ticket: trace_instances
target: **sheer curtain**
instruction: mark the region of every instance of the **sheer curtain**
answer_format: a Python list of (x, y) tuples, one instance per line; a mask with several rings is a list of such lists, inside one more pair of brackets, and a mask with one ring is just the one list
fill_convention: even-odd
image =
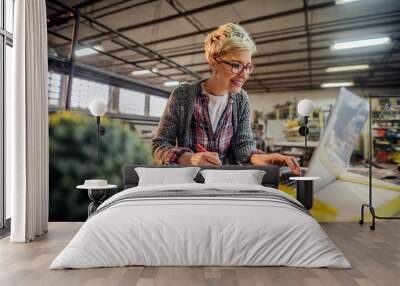
[(15, 2), (14, 35), (14, 51), (13, 94), (6, 99), (6, 103), (9, 108), (6, 114), (6, 133), (8, 138), (6, 144), (8, 165), (10, 169), (9, 184), (11, 191), (11, 233), (10, 242), (28, 242), (48, 231), (48, 225), (48, 120), (48, 99), (47, 90), (48, 86), (47, 25), (45, 0), (19, 0)]

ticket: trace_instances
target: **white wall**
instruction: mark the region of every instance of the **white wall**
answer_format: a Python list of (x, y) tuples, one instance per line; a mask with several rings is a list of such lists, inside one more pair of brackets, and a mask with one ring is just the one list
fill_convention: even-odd
[[(294, 100), (299, 101), (306, 98), (312, 100), (314, 103), (316, 108), (320, 107), (324, 109), (328, 109), (330, 104), (334, 103), (338, 94), (339, 89), (335, 88), (329, 89), (311, 90), (284, 92), (274, 92), (259, 94), (255, 94), (249, 93), (252, 109), (266, 113), (274, 111), (274, 106), (277, 104), (281, 104), (285, 103), (289, 101), (294, 103)], [(361, 96), (366, 92), (376, 95), (396, 94), (400, 96), (400, 89), (390, 89), (386, 88), (376, 89), (367, 89), (363, 91), (359, 89), (350, 89), (350, 90)]]

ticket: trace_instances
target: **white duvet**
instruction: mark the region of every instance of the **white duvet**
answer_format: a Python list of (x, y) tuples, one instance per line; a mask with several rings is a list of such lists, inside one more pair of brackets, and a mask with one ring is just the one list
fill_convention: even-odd
[(158, 198), (124, 201), (109, 205), (114, 201), (133, 192), (180, 190), (191, 190), (206, 191), (211, 188), (219, 191), (246, 190), (263, 190), (289, 198), (293, 201), (297, 201), (276, 189), (261, 186), (230, 184), (195, 184), (189, 184), (137, 187), (125, 190), (108, 199), (98, 208), (103, 210), (88, 219), (72, 240), (51, 264), (49, 269), (105, 267), (136, 265), (157, 266), (278, 266), (351, 268), (350, 264), (316, 221), (309, 215), (290, 205), (256, 198), (237, 198), (233, 197), (219, 198), (208, 197)]

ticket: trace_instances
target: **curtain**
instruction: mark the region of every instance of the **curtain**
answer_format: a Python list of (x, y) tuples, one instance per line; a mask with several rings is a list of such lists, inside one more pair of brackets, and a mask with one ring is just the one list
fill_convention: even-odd
[(48, 72), (46, 4), (44, 0), (19, 0), (15, 2), (14, 35), (14, 43), (13, 54), (14, 58), (13, 87), (13, 92), (10, 97), (5, 99), (9, 109), (6, 115), (6, 136), (10, 136), (6, 141), (7, 158), (10, 169), (9, 184), (11, 191), (11, 242), (28, 242), (48, 231), (48, 154), (49, 150), (48, 143)]

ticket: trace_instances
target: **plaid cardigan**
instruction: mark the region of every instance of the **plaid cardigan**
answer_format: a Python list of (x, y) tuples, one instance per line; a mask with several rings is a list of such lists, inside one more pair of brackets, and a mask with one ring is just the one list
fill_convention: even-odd
[[(201, 91), (201, 84), (204, 80), (188, 84), (183, 84), (174, 89), (168, 101), (155, 135), (152, 141), (152, 150), (155, 160), (165, 165), (177, 163), (179, 156), (185, 152), (192, 152), (196, 150), (190, 149), (191, 137), (191, 125), (197, 96)], [(248, 164), (251, 155), (255, 153), (264, 153), (260, 150), (257, 150), (253, 137), (250, 124), (250, 105), (247, 93), (241, 89), (240, 92), (231, 95), (232, 105), (232, 121), (234, 133), (231, 142), (228, 164)]]

